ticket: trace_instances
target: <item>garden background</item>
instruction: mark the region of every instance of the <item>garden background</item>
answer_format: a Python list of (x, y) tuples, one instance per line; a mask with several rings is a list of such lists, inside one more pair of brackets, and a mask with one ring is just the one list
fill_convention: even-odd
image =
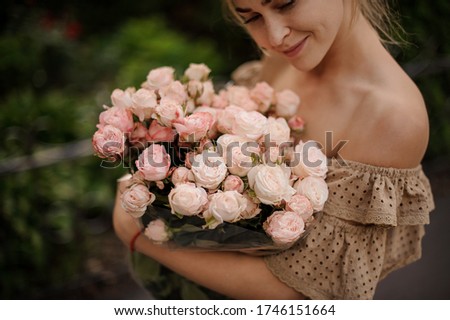
[[(151, 68), (169, 64), (181, 72), (191, 62), (202, 62), (211, 67), (214, 80), (225, 83), (234, 69), (243, 62), (258, 58), (255, 48), (241, 29), (225, 21), (219, 1), (203, 0), (137, 1), (73, 0), (67, 1), (3, 0), (0, 15), (0, 299), (132, 299), (150, 297), (130, 279), (126, 261), (126, 249), (112, 233), (111, 218), (116, 179), (121, 175), (120, 170), (101, 169), (99, 158), (93, 157), (90, 142), (103, 104), (109, 104), (111, 91), (117, 87), (139, 86)], [(424, 258), (380, 284), (376, 299), (450, 299), (450, 286), (448, 245), (450, 240), (446, 227), (450, 222), (448, 211), (450, 204), (450, 23), (450, 1), (398, 0), (396, 6), (402, 15), (402, 23), (409, 34), (407, 39), (411, 44), (395, 52), (396, 58), (422, 89), (428, 108), (431, 128), (430, 144), (424, 160), (424, 168), (431, 180), (437, 206), (424, 243)]]

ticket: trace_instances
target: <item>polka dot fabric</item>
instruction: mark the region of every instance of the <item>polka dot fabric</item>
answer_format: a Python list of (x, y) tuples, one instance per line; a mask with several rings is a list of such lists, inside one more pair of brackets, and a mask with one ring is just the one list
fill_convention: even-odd
[(425, 224), (429, 223), (429, 213), (434, 207), (429, 182), (422, 170), (421, 166), (411, 169), (397, 169), (377, 167), (354, 162), (347, 161), (347, 165), (340, 167), (335, 160), (331, 165), (327, 178), (330, 194), (324, 211), (336, 217), (365, 224), (373, 224), (391, 226)]
[(424, 224), (429, 223), (429, 213), (434, 207), (429, 183), (420, 166), (413, 169), (394, 169), (377, 167), (354, 162), (347, 162), (347, 166), (340, 166), (334, 161), (330, 166), (327, 180), (330, 194), (321, 219), (307, 237), (290, 249), (278, 254), (265, 257), (266, 264), (279, 279), (311, 299), (372, 299), (378, 282), (391, 272), (421, 258), (421, 240), (424, 234)]

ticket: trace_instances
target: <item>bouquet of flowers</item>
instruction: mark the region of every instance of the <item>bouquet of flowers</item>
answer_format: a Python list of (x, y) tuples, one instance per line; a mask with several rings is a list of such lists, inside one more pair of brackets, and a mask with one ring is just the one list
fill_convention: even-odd
[(216, 93), (210, 74), (211, 70), (205, 64), (191, 64), (178, 80), (172, 67), (163, 67), (151, 70), (140, 88), (115, 89), (111, 94), (112, 107), (104, 106), (92, 142), (97, 155), (110, 165), (125, 165), (130, 171), (126, 189), (121, 196), (122, 206), (128, 214), (145, 222), (145, 235), (159, 243), (166, 242), (182, 247), (222, 250), (237, 250), (259, 254), (267, 254), (288, 248), (307, 233), (328, 197), (328, 189), (324, 179), (327, 172), (327, 159), (314, 141), (295, 143), (294, 136), (303, 130), (304, 122), (296, 113), (301, 99), (290, 90), (277, 92), (263, 81), (250, 88), (230, 84)]

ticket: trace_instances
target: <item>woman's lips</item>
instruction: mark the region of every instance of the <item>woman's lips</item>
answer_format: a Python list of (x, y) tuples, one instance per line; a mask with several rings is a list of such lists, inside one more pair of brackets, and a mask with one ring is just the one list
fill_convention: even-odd
[(289, 58), (293, 58), (293, 57), (297, 56), (304, 47), (309, 36), (306, 37), (295, 45), (287, 50), (281, 52), (283, 53), (283, 54)]

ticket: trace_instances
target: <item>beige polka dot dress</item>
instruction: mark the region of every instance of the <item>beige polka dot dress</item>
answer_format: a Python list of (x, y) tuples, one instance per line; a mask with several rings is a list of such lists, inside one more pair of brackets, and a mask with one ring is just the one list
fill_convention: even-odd
[(275, 255), (265, 257), (266, 265), (280, 280), (312, 299), (372, 299), (378, 282), (392, 271), (418, 260), (421, 256), (421, 240), (424, 234), (424, 224), (429, 223), (429, 212), (433, 210), (434, 206), (429, 183), (420, 166), (413, 169), (401, 169), (385, 168), (347, 161), (347, 166), (341, 166), (335, 161), (330, 165), (327, 180), (330, 194), (321, 218), (307, 237), (288, 250)]

